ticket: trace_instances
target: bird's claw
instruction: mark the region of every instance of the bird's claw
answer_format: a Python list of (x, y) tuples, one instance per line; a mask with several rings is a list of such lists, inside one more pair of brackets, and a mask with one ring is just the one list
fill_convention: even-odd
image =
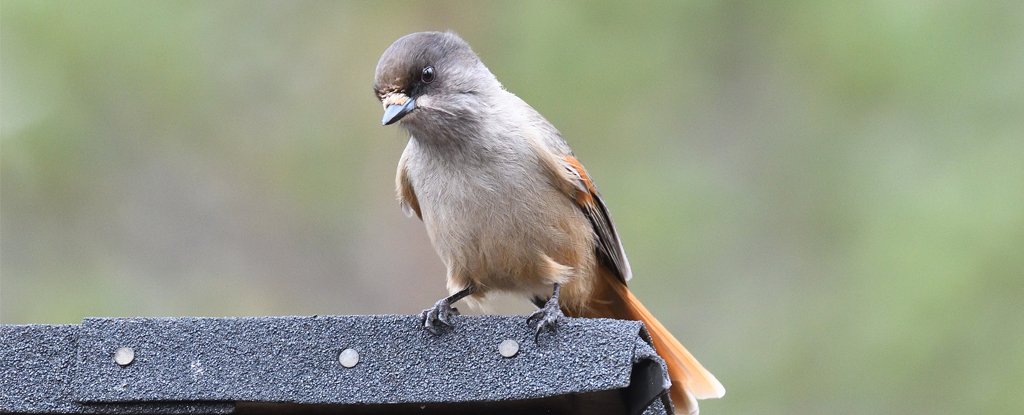
[(461, 315), (457, 308), (451, 306), (447, 299), (442, 299), (435, 303), (433, 307), (423, 310), (419, 315), (424, 328), (431, 333), (436, 335), (446, 328), (453, 327), (452, 317)]
[(557, 327), (557, 323), (560, 319), (565, 317), (558, 303), (557, 296), (547, 301), (544, 306), (537, 310), (527, 318), (527, 324), (535, 329), (535, 342), (539, 337), (540, 333), (546, 329), (550, 329), (553, 333)]

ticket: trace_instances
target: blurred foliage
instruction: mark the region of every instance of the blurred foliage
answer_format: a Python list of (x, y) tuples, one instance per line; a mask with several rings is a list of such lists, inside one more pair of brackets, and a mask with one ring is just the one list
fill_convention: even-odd
[[(406, 137), (398, 128), (379, 127), (381, 109), (369, 90), (378, 56), (398, 36), (420, 30), (453, 29), (467, 39), (509, 89), (523, 97), (561, 129), (600, 185), (621, 230), (636, 276), (631, 286), (728, 387), (726, 399), (701, 404), (706, 413), (1022, 413), (1024, 407), (1024, 312), (1024, 3), (1017, 1), (718, 2), (690, 1), (627, 6), (620, 2), (375, 2), (107, 1), (73, 2), (3, 0), (0, 9), (2, 317), (4, 323), (75, 323), (85, 316), (415, 313), (443, 294), (443, 272), (418, 221), (404, 218), (393, 199), (393, 172)], [(526, 302), (505, 300), (496, 311), (526, 312)]]

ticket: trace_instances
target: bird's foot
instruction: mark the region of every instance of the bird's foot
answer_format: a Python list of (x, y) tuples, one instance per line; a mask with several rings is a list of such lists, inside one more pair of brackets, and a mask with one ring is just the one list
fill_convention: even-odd
[(458, 310), (450, 305), (473, 293), (475, 289), (474, 285), (470, 285), (453, 294), (436, 302), (433, 307), (423, 310), (419, 315), (422, 324), (425, 329), (435, 335), (440, 333), (445, 327), (449, 328), (453, 327), (452, 317), (460, 314)]
[(425, 329), (433, 334), (439, 334), (443, 329), (453, 327), (452, 317), (460, 314), (457, 308), (451, 306), (447, 298), (436, 301), (433, 307), (423, 310), (419, 315), (421, 321)]
[(527, 324), (535, 329), (535, 342), (541, 332), (547, 329), (553, 332), (556, 330), (558, 321), (566, 316), (561, 309), (558, 298), (559, 290), (559, 285), (555, 284), (554, 294), (547, 301), (543, 306), (533, 313), (527, 319)]

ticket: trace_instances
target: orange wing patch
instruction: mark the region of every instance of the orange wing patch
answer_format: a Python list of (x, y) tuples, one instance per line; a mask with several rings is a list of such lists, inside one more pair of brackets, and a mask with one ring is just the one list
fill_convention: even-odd
[(595, 187), (581, 163), (572, 155), (568, 155), (563, 158), (573, 169), (575, 174), (578, 175), (586, 190), (586, 192), (577, 192), (575, 196), (576, 202), (581, 205), (593, 205), (594, 201), (594, 196), (597, 192)]
[(405, 168), (405, 157), (399, 160), (398, 172), (396, 178), (396, 185), (397, 197), (400, 202), (403, 211), (407, 216), (411, 217), (413, 213), (422, 220), (422, 216), (419, 204), (412, 184)]
[(608, 258), (615, 268), (623, 283), (631, 278), (631, 271), (620, 241), (609, 215), (608, 210), (598, 193), (596, 187), (580, 162), (572, 155), (563, 156), (563, 170), (572, 175), (574, 192), (569, 194), (591, 222), (598, 241), (598, 251)]

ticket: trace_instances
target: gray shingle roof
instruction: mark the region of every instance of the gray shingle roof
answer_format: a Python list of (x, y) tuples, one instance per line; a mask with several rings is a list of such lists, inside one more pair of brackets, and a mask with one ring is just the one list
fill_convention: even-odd
[[(253, 409), (344, 408), (371, 414), (376, 406), (392, 413), (407, 411), (474, 412), (484, 409), (499, 413), (527, 407), (558, 413), (582, 412), (584, 407), (597, 405), (596, 412), (619, 413), (666, 413), (668, 382), (661, 359), (652, 351), (640, 322), (603, 319), (563, 319), (555, 333), (545, 332), (536, 339), (522, 316), (458, 316), (454, 329), (435, 336), (421, 329), (417, 316), (385, 315), (377, 316), (252, 317), (241, 318), (91, 318), (78, 325), (3, 325), (0, 335), (0, 411), (60, 413), (245, 413)], [(121, 367), (112, 357), (118, 348), (131, 348), (135, 358)], [(339, 363), (339, 355), (347, 348), (357, 352), (359, 361), (349, 368)], [(508, 358), (498, 352), (501, 341), (515, 340), (519, 352)]]

